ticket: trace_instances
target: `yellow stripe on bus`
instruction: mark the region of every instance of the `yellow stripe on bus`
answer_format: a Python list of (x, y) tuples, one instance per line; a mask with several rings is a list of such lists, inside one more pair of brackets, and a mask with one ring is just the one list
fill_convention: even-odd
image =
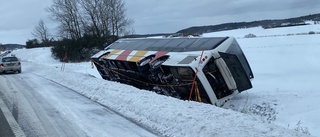
[(140, 60), (148, 51), (137, 51), (132, 57), (132, 59), (131, 57), (129, 61), (132, 62), (136, 62)]
[(112, 50), (114, 51), (110, 51), (112, 52), (110, 53), (106, 56), (103, 58), (107, 59), (111, 56), (123, 50)]

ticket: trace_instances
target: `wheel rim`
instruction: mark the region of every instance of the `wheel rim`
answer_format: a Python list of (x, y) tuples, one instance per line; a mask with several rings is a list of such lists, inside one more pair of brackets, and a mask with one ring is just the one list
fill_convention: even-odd
[(140, 64), (140, 66), (143, 66), (149, 63), (151, 59), (150, 58), (143, 60)]
[(160, 60), (157, 61), (156, 60), (153, 64), (153, 68), (155, 68), (159, 66), (164, 62)]

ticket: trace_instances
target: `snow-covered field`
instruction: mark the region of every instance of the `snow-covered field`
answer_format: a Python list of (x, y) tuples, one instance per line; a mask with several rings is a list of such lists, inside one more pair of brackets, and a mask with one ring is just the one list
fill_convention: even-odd
[[(22, 66), (26, 65), (22, 71), (27, 70), (62, 84), (81, 93), (82, 94), (140, 123), (141, 123), (165, 136), (286, 136), (307, 136), (308, 133), (314, 136), (320, 136), (320, 120), (318, 116), (320, 113), (320, 93), (318, 90), (318, 81), (320, 77), (320, 66), (319, 62), (320, 56), (320, 35), (292, 35), (290, 34), (306, 33), (310, 31), (320, 32), (320, 25), (308, 25), (304, 26), (272, 29), (251, 28), (204, 34), (203, 37), (216, 36), (235, 36), (246, 55), (254, 73), (253, 88), (238, 95), (221, 108), (206, 104), (195, 102), (188, 102), (169, 97), (158, 95), (152, 92), (137, 89), (131, 86), (103, 80), (95, 69), (92, 70), (90, 62), (78, 63), (69, 63), (65, 64), (65, 70), (61, 71), (62, 64), (52, 58), (49, 48), (23, 49), (13, 51), (22, 61)], [(255, 34), (258, 38), (242, 38), (249, 33)]]
[[(254, 88), (248, 91), (244, 94), (240, 94), (230, 102), (225, 105), (225, 108), (230, 108), (242, 112), (257, 115), (265, 122), (272, 122), (287, 128), (309, 133), (315, 136), (320, 136), (320, 120), (318, 116), (320, 113), (319, 99), (320, 93), (318, 89), (320, 74), (320, 66), (319, 62), (320, 56), (320, 35), (304, 35), (311, 31), (320, 32), (320, 25), (308, 25), (304, 26), (270, 29), (252, 28), (204, 34), (204, 36), (226, 36), (231, 35), (238, 37), (238, 41), (245, 53), (249, 61), (255, 75), (253, 82)], [(242, 38), (249, 33), (256, 35), (258, 38)]]

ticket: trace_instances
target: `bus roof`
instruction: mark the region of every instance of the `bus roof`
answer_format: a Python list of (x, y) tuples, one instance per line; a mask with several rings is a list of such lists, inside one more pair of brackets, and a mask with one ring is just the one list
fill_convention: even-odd
[(148, 38), (126, 39), (120, 39), (108, 46), (106, 49), (110, 49), (129, 50), (137, 50), (154, 51), (158, 51), (177, 52), (198, 51), (205, 50), (209, 50), (213, 49), (217, 47), (229, 37), (198, 37), (196, 38)]

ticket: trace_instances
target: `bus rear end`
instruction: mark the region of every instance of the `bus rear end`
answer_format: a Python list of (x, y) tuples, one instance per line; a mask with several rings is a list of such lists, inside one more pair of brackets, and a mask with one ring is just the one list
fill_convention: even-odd
[(202, 75), (206, 76), (203, 79), (204, 83), (209, 83), (207, 84), (203, 84), (207, 86), (207, 93), (214, 105), (220, 106), (231, 99), (235, 95), (241, 92), (252, 88), (252, 84), (250, 80), (254, 78), (252, 71), (248, 62), (244, 54), (239, 45), (235, 39), (231, 37), (222, 43), (215, 49), (211, 51), (211, 56), (206, 63), (202, 69), (198, 77)]

